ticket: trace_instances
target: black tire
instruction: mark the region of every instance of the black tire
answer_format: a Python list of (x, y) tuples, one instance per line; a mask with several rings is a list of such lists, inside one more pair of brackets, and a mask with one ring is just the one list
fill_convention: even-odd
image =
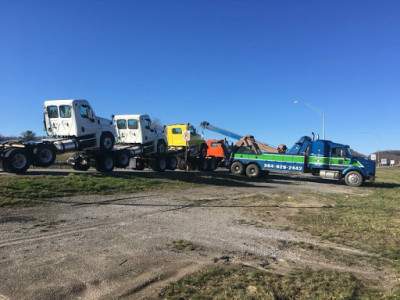
[(199, 153), (199, 157), (202, 159), (204, 159), (207, 155), (207, 148), (208, 150), (207, 144), (203, 143), (202, 143), (200, 147)]
[(151, 162), (150, 167), (153, 171), (161, 172), (165, 171), (167, 164), (165, 158), (157, 158)]
[(216, 160), (214, 158), (210, 158), (212, 159), (209, 159), (209, 163), (208, 168), (209, 171), (214, 171), (216, 168)]
[(178, 160), (176, 156), (174, 155), (172, 155), (168, 157), (167, 162), (167, 169), (171, 170), (175, 170), (178, 166)]
[(251, 164), (249, 164), (246, 169), (246, 174), (248, 177), (252, 177), (254, 178), (259, 177), (261, 173), (261, 169), (260, 168), (257, 164), (253, 163)]
[(0, 169), (1, 169), (5, 172), (6, 172), (10, 173), (11, 172), (7, 169), (5, 161), (6, 159), (5, 160), (5, 155), (10, 149), (11, 151), (10, 147), (9, 149), (5, 149), (1, 154), (0, 161)]
[(114, 135), (109, 132), (105, 132), (101, 135), (100, 142), (100, 149), (104, 151), (111, 151), (113, 148), (115, 143), (115, 139)]
[(208, 171), (209, 165), (209, 161), (207, 159), (203, 159), (198, 161), (198, 170), (200, 171), (204, 171), (202, 172)]
[(157, 144), (157, 155), (161, 157), (162, 156), (165, 154), (166, 150), (166, 144), (164, 140), (159, 140)]
[(3, 165), (8, 172), (13, 173), (18, 173), (16, 174), (24, 173), (29, 167), (31, 163), (31, 159), (29, 153), (23, 148), (14, 148), (7, 151), (3, 160)]
[(236, 175), (241, 175), (243, 174), (245, 170), (243, 164), (241, 162), (237, 161), (233, 163), (232, 164), (230, 168), (231, 172)]
[(349, 186), (355, 187), (359, 187), (363, 184), (364, 180), (363, 176), (357, 171), (349, 171), (345, 176), (345, 184)]
[(9, 172), (7, 173), (11, 172), (7, 169), (6, 168), (6, 167), (3, 162), (3, 159), (1, 159), (0, 162), (0, 169), (1, 169), (5, 172)]
[(129, 165), (130, 159), (130, 155), (128, 150), (123, 149), (118, 151), (117, 152), (115, 156), (115, 164), (117, 168), (125, 168)]
[(35, 166), (44, 167), (48, 167), (54, 164), (56, 157), (56, 148), (51, 144), (43, 144), (36, 146), (33, 150), (34, 159), (33, 163)]
[(100, 172), (112, 172), (115, 166), (113, 156), (108, 153), (104, 153), (104, 154), (97, 156), (95, 160), (96, 160), (96, 170)]
[(186, 168), (185, 160), (183, 158), (179, 157), (178, 158), (178, 168), (181, 170), (185, 170)]

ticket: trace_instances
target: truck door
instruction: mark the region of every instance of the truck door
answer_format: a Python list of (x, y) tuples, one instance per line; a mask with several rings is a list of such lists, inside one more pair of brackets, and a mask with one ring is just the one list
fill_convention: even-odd
[(333, 146), (331, 149), (329, 164), (330, 164), (330, 169), (334, 169), (341, 170), (345, 168), (345, 154), (346, 152), (344, 147), (337, 146)]
[(78, 136), (83, 137), (81, 136), (96, 135), (99, 131), (101, 128), (100, 129), (100, 125), (96, 122), (96, 117), (93, 111), (89, 105), (88, 104), (80, 103), (76, 103), (76, 112), (77, 128)]
[(124, 143), (129, 143), (129, 133), (127, 125), (127, 120), (125, 119), (116, 119), (115, 122), (115, 124), (119, 141), (119, 142)]
[(143, 124), (142, 129), (143, 143), (147, 143), (153, 140), (154, 132), (154, 131), (152, 128), (151, 120), (149, 118), (145, 118), (142, 120)]
[(171, 130), (171, 134), (170, 136), (172, 141), (171, 141), (172, 143), (169, 142), (169, 145), (178, 146), (185, 146), (186, 144), (186, 143), (183, 139), (183, 132), (182, 127), (172, 127)]

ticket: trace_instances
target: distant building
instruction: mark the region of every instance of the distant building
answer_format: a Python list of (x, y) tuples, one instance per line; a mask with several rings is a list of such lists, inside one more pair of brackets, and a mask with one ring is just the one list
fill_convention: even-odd
[(371, 154), (370, 157), (371, 160), (376, 161), (376, 154)]
[(388, 164), (388, 159), (386, 158), (381, 158), (381, 160), (380, 165), (385, 166), (389, 165)]
[(395, 160), (390, 160), (390, 165), (393, 166), (396, 164)]

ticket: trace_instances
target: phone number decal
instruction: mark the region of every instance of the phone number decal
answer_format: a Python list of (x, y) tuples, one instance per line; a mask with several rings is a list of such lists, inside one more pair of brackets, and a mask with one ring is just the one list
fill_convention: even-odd
[(289, 166), (277, 164), (264, 164), (264, 168), (275, 169), (285, 170), (294, 171), (302, 171), (302, 166)]

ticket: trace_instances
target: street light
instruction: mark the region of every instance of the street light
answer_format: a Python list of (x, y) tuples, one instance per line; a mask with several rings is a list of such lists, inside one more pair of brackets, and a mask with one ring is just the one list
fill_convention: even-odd
[(295, 100), (294, 103), (295, 104), (303, 103), (304, 104), (309, 107), (313, 110), (317, 112), (318, 114), (322, 115), (323, 129), (323, 138), (325, 141), (325, 115), (324, 111), (321, 110), (315, 107), (308, 103), (309, 102)]
[(367, 131), (361, 130), (363, 131), (360, 131), (361, 134), (365, 133), (370, 135), (376, 138), (377, 148), (377, 166), (381, 165), (380, 164), (380, 154), (379, 156), (380, 148), (379, 137), (374, 135)]

